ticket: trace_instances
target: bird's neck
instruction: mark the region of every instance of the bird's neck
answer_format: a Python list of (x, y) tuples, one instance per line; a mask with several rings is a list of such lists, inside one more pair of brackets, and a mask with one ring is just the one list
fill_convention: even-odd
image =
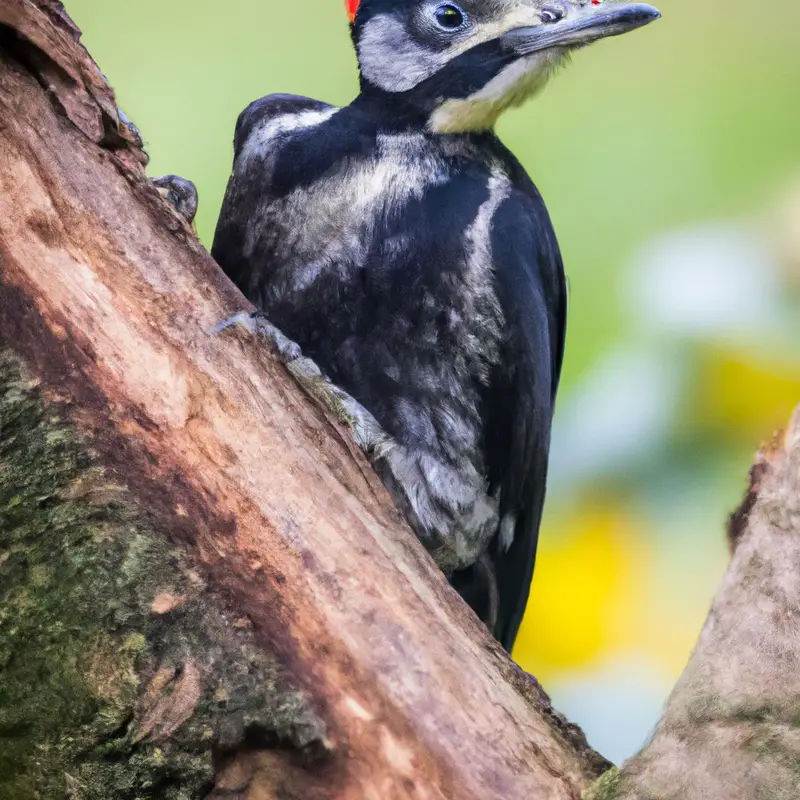
[(408, 89), (397, 90), (404, 82), (392, 78), (391, 72), (379, 69), (372, 62), (360, 63), (361, 93), (355, 104), (385, 124), (401, 128), (411, 126), (434, 133), (477, 133), (491, 131), (499, 115), (508, 107), (516, 105), (540, 87), (551, 71), (549, 55), (521, 59), (500, 44), (499, 40), (492, 40), (478, 45), (459, 55)]
[(372, 86), (362, 81), (361, 91), (351, 104), (350, 109), (368, 124), (386, 132), (415, 131), (424, 133), (431, 111), (423, 104), (416, 103), (407, 93), (392, 94)]
[(395, 98), (385, 98), (368, 91), (358, 95), (344, 111), (350, 118), (354, 128), (360, 130), (369, 137), (384, 135), (408, 135), (424, 137), (434, 149), (442, 149), (447, 152), (471, 152), (496, 138), (493, 130), (437, 131), (431, 128), (431, 113), (416, 106), (409, 106), (396, 102)]
[(410, 102), (407, 97), (376, 92), (368, 88), (357, 96), (347, 109), (363, 130), (378, 133), (394, 134), (399, 133), (417, 133), (431, 139), (446, 138), (451, 141), (460, 137), (472, 139), (486, 135), (492, 137), (494, 133), (494, 117), (474, 118), (479, 124), (469, 124), (470, 120), (464, 116), (461, 121), (466, 123), (461, 130), (457, 125), (438, 128), (433, 124), (437, 119), (435, 105), (427, 105)]

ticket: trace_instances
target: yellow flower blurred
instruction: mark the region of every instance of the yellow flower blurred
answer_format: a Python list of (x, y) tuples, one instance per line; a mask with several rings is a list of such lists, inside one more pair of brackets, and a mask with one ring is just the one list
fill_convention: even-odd
[(772, 350), (716, 346), (703, 348), (699, 353), (698, 375), (703, 377), (698, 383), (696, 395), (691, 399), (694, 421), (710, 432), (747, 441), (755, 452), (760, 440), (768, 439), (774, 430), (785, 425), (800, 398), (800, 362), (790, 358), (782, 358)]
[(531, 596), (514, 652), (515, 660), (525, 669), (545, 681), (551, 675), (588, 664), (603, 654), (625, 646), (642, 624), (641, 604), (631, 600), (644, 597), (644, 566), (650, 557), (647, 540), (641, 536), (641, 526), (620, 508), (612, 505), (589, 503), (568, 519), (550, 522), (543, 531)]

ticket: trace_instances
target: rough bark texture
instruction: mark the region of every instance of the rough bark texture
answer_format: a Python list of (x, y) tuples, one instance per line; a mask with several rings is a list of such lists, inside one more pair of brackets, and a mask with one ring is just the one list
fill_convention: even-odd
[(763, 452), (751, 473), (751, 484), (740, 510), (731, 517), (732, 564), (715, 599), (695, 652), (670, 698), (664, 715), (649, 745), (620, 771), (609, 772), (588, 796), (589, 800), (676, 800), (693, 797), (714, 800), (796, 800), (800, 795), (800, 408), (786, 434)]
[(79, 35), (56, 0), (0, 0), (0, 794), (4, 799), (223, 798), (300, 800), (425, 798), (578, 800), (671, 800), (675, 798), (796, 798), (800, 781), (800, 421), (756, 465), (744, 504), (731, 521), (734, 558), (697, 648), (650, 745), (620, 770), (613, 769), (558, 715), (533, 681), (516, 669), (446, 583), (393, 509), (379, 482), (343, 431), (302, 394), (275, 359), (254, 341), (208, 335), (210, 326), (246, 305), (190, 232), (147, 182), (136, 138), (119, 120), (112, 92), (78, 41)]
[(262, 798), (575, 798), (608, 764), (588, 748), (580, 732), (555, 715), (537, 685), (516, 669), (447, 584), (395, 512), (380, 483), (343, 432), (299, 391), (283, 368), (255, 341), (206, 333), (214, 323), (247, 305), (192, 235), (149, 185), (135, 137), (119, 122), (113, 96), (57, 2), (50, 0), (0, 0), (0, 671), (0, 794), (5, 798), (193, 798), (206, 796)]

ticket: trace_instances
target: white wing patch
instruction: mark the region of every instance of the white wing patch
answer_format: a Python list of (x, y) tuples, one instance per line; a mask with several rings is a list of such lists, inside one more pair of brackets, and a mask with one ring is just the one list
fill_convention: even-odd
[(313, 127), (333, 117), (341, 109), (334, 107), (322, 111), (314, 110), (306, 110), (292, 114), (285, 114), (270, 120), (267, 124), (255, 128), (247, 139), (237, 159), (244, 163), (254, 157), (263, 157), (269, 153), (274, 146), (276, 137), (298, 130)]
[[(444, 182), (446, 175), (441, 158), (426, 147), (425, 137), (418, 134), (379, 135), (375, 155), (365, 160), (343, 160), (331, 171), (310, 184), (279, 198), (266, 196), (260, 206), (252, 212), (254, 223), (248, 226), (243, 252), (249, 258), (258, 247), (261, 236), (268, 230), (276, 245), (274, 256), (276, 271), (271, 282), (271, 291), (275, 298), (307, 289), (322, 275), (332, 270), (348, 270), (363, 261), (365, 244), (372, 240), (375, 228), (388, 210), (402, 207), (411, 197), (420, 197), (429, 186)], [(275, 128), (270, 122), (268, 135), (252, 136), (264, 148), (277, 131), (291, 130), (287, 127)], [(267, 172), (270, 168), (269, 155), (264, 154), (265, 163), (259, 167)], [(311, 121), (310, 116), (292, 123), (299, 127)]]
[(482, 338), (463, 342), (464, 346), (469, 352), (481, 356), (484, 361), (484, 372), (481, 376), (483, 383), (488, 383), (490, 364), (497, 360), (498, 354), (492, 347), (487, 353), (487, 342), (498, 342), (504, 322), (502, 309), (493, 287), (493, 258), (491, 244), (491, 230), (495, 214), (502, 203), (510, 195), (511, 187), (507, 176), (501, 169), (494, 167), (488, 183), (489, 196), (479, 208), (475, 219), (465, 234), (468, 247), (464, 285), (469, 286), (469, 293), (464, 297), (466, 312), (477, 318), (483, 333)]

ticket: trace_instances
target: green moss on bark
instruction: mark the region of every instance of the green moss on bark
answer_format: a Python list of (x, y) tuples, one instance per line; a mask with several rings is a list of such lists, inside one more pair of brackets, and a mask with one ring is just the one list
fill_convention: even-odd
[[(0, 352), (0, 795), (7, 800), (38, 798), (158, 798), (179, 800), (202, 797), (212, 783), (214, 753), (237, 747), (248, 739), (309, 749), (323, 747), (325, 728), (301, 693), (289, 689), (277, 665), (255, 645), (247, 626), (232, 624), (178, 551), (168, 545), (165, 531), (94, 463), (87, 447), (11, 355)], [(156, 597), (167, 598), (165, 609), (153, 604)]]
[(582, 800), (616, 800), (616, 798), (621, 797), (621, 784), (622, 780), (620, 770), (615, 767), (606, 772), (583, 793)]

